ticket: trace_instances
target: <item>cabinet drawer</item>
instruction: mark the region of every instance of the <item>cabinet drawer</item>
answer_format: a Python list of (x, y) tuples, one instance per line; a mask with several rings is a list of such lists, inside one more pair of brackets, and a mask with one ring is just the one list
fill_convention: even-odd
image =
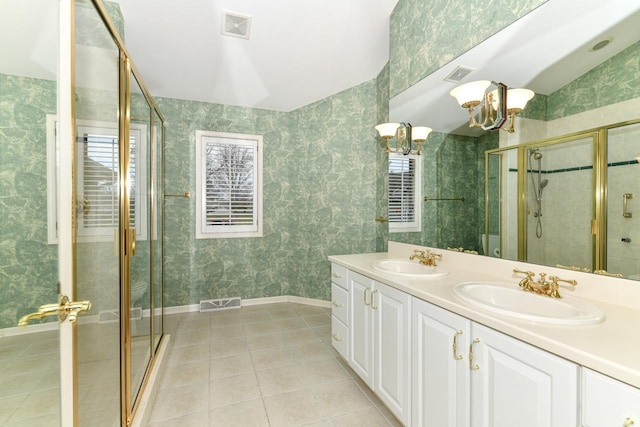
[(345, 267), (332, 263), (331, 268), (331, 278), (332, 282), (336, 284), (345, 289), (348, 289), (347, 274), (347, 270)]
[(349, 303), (348, 299), (349, 295), (348, 291), (340, 287), (334, 283), (332, 283), (332, 315), (339, 319), (343, 323), (348, 326), (348, 311)]
[(348, 330), (347, 326), (334, 316), (332, 316), (332, 345), (341, 356), (346, 360), (348, 360)]
[(583, 368), (583, 402), (582, 406), (583, 416), (583, 427), (604, 427), (634, 425), (640, 426), (640, 390), (590, 370)]

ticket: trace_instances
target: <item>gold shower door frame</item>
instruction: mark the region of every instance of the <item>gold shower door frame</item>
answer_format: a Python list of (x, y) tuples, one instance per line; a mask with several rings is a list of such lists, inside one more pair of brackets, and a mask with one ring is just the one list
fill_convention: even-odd
[[(591, 267), (595, 270), (599, 269), (602, 260), (606, 258), (606, 184), (603, 184), (603, 170), (606, 175), (606, 158), (601, 157), (601, 148), (604, 144), (603, 130), (589, 130), (518, 145), (518, 261), (527, 261), (528, 247), (528, 228), (527, 171), (528, 167), (527, 162), (529, 150), (536, 149), (567, 143), (590, 139), (593, 152), (592, 160), (594, 173), (592, 179), (592, 211), (590, 228), (592, 237), (591, 248)], [(567, 210), (566, 215), (572, 215)]]
[[(591, 229), (592, 241), (592, 261), (591, 270), (607, 271), (607, 206), (608, 134), (610, 130), (640, 123), (640, 119), (634, 119), (569, 134), (486, 151), (485, 156), (485, 231), (486, 239), (485, 243), (488, 248), (489, 224), (488, 216), (489, 198), (489, 156), (493, 154), (501, 156), (510, 150), (517, 150), (517, 168), (518, 172), (517, 183), (517, 261), (527, 261), (527, 154), (530, 149), (539, 148), (590, 138), (593, 145), (593, 172), (592, 188), (593, 188)], [(501, 180), (500, 187), (500, 197), (502, 203), (505, 187)], [(501, 224), (500, 229), (504, 230), (503, 217), (504, 205), (501, 209)], [(501, 230), (500, 235), (502, 248), (503, 237)]]
[[(137, 409), (136, 403), (149, 379), (149, 374), (155, 362), (155, 356), (159, 345), (155, 339), (155, 310), (162, 310), (162, 301), (155, 301), (151, 293), (150, 324), (150, 360), (145, 371), (140, 391), (134, 399), (132, 389), (131, 374), (130, 263), (135, 251), (135, 230), (130, 227), (131, 222), (129, 206), (131, 185), (129, 181), (131, 109), (130, 79), (135, 76), (142, 92), (151, 109), (151, 141), (157, 141), (156, 145), (151, 143), (151, 159), (157, 159), (155, 150), (161, 150), (163, 131), (163, 119), (131, 60), (120, 37), (100, 0), (90, 0), (119, 49), (119, 102), (118, 125), (120, 145), (119, 150), (118, 182), (119, 222), (118, 242), (120, 303), (120, 422), (122, 426), (129, 426)], [(76, 91), (75, 18), (76, 0), (59, 0), (58, 114), (58, 134), (60, 143), (58, 223), (59, 243), (59, 271), (60, 293), (69, 296), (72, 301), (77, 297), (76, 227), (77, 223), (76, 200), (76, 186), (77, 168), (75, 108)], [(61, 413), (60, 418), (61, 426), (79, 426), (78, 379), (78, 327), (78, 322), (62, 321), (59, 326), (60, 342)], [(157, 204), (152, 202), (149, 229), (154, 230), (161, 199)], [(161, 175), (157, 181), (153, 178), (149, 187), (152, 199), (159, 199), (156, 183), (162, 180)], [(151, 161), (151, 177), (159, 173), (160, 165)], [(154, 275), (150, 275), (150, 289), (154, 289), (153, 279)], [(153, 248), (154, 240), (149, 233), (149, 245)]]

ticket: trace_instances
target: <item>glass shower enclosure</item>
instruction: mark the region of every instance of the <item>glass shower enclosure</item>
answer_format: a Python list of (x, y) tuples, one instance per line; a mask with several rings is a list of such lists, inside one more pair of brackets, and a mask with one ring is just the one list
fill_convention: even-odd
[(128, 55), (121, 36), (122, 19), (117, 5), (98, 1), (0, 0), (0, 32), (4, 49), (0, 64), (0, 356), (0, 400), (0, 424), (105, 426), (130, 425), (157, 354), (163, 333), (162, 268), (162, 165), (163, 119)]

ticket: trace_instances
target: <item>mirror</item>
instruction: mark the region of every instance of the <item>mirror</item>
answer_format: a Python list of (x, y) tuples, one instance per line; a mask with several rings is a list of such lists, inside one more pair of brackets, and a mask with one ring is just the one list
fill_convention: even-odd
[[(510, 259), (518, 259), (518, 235), (516, 207), (506, 209), (497, 191), (490, 191), (485, 207), (485, 167), (489, 169), (487, 188), (512, 187), (517, 192), (517, 180), (507, 177), (509, 171), (500, 165), (518, 163), (517, 149), (497, 151), (485, 161), (485, 151), (534, 142), (640, 118), (640, 68), (637, 61), (640, 49), (640, 6), (617, 1), (615, 7), (590, 0), (582, 11), (562, 10), (564, 2), (551, 0), (390, 100), (390, 121), (407, 121), (424, 123), (435, 130), (423, 146), (423, 194), (430, 198), (422, 204), (422, 233), (389, 233), (389, 240), (444, 248), (461, 248)], [(536, 95), (516, 118), (515, 133), (488, 132), (468, 127), (468, 115), (448, 92), (458, 85), (481, 79), (494, 80), (512, 87), (525, 87), (535, 91)], [(545, 249), (536, 248), (546, 254), (529, 261), (546, 265), (583, 266), (584, 260), (561, 259)], [(536, 176), (528, 191), (532, 194), (545, 179), (544, 198), (561, 197), (564, 191), (552, 195), (560, 187), (549, 176), (541, 175), (539, 184)], [(443, 80), (461, 65), (476, 69), (460, 83), (450, 83)], [(553, 155), (549, 148), (539, 150), (543, 157), (541, 174), (564, 167), (557, 164), (545, 166), (544, 161), (571, 157)], [(614, 233), (621, 242), (640, 229), (631, 220), (622, 223), (623, 231)], [(535, 207), (529, 206), (528, 234), (536, 232)], [(562, 225), (543, 222), (543, 235)], [(607, 243), (612, 251), (624, 251), (613, 239)], [(622, 194), (615, 194), (615, 206), (622, 209)], [(546, 200), (541, 203), (544, 215), (551, 202)], [(618, 168), (615, 173), (625, 175), (632, 169)], [(502, 236), (502, 248), (496, 243), (495, 236)], [(566, 244), (580, 245), (574, 239)], [(532, 154), (533, 168), (538, 167)], [(483, 240), (483, 234), (489, 234), (489, 239)], [(550, 210), (544, 221), (552, 217)], [(634, 199), (627, 199), (629, 207)], [(454, 200), (465, 197), (464, 202)]]

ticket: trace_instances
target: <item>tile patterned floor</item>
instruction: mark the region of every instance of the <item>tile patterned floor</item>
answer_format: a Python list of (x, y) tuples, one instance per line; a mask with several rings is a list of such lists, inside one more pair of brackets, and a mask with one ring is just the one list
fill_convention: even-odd
[(330, 309), (291, 303), (275, 303), (209, 313), (190, 313), (165, 316), (165, 331), (171, 335), (170, 347), (161, 376), (158, 395), (152, 410), (149, 427), (207, 427), (222, 426), (226, 427), (345, 426), (396, 426), (400, 425), (380, 402), (356, 376), (332, 348), (330, 340)]

